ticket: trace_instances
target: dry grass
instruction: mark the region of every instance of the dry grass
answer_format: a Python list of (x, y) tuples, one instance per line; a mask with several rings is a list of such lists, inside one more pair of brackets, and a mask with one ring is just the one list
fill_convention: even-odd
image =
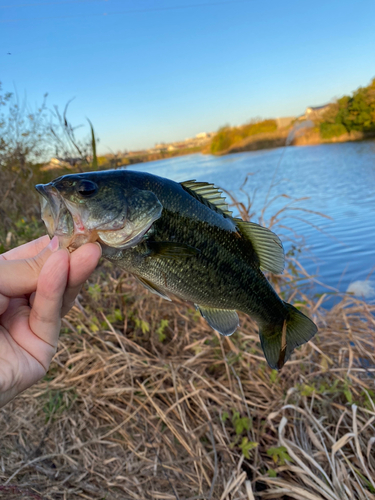
[(259, 344), (255, 326), (246, 316), (241, 317), (241, 329), (230, 338), (222, 338), (211, 330), (192, 308), (182, 303), (168, 303), (145, 291), (131, 278), (103, 264), (65, 321), (57, 355), (46, 378), (1, 410), (0, 447), (0, 498), (12, 498), (8, 486), (21, 488), (14, 498), (22, 498), (19, 492), (24, 488), (48, 499), (232, 499), (371, 499), (375, 499), (375, 460), (373, 450), (375, 443), (374, 345), (375, 339), (374, 307), (348, 297), (326, 314), (313, 304), (308, 305), (309, 312), (319, 324), (320, 330), (314, 341), (302, 347), (279, 374), (266, 366)]
[[(43, 380), (0, 410), (0, 498), (47, 500), (93, 499), (146, 500), (255, 500), (265, 499), (332, 500), (375, 500), (375, 307), (347, 296), (329, 312), (321, 308), (325, 295), (314, 301), (299, 287), (308, 277), (296, 260), (283, 278), (274, 279), (274, 286), (287, 300), (301, 306), (319, 324), (319, 333), (312, 341), (298, 350), (280, 373), (269, 369), (260, 348), (256, 325), (245, 315), (240, 315), (241, 327), (233, 336), (225, 338), (213, 332), (191, 306), (180, 301), (167, 302), (147, 292), (130, 277), (104, 261), (91, 278), (64, 323), (58, 350), (49, 372)], [(252, 211), (250, 204), (237, 207), (244, 217)], [(269, 224), (281, 225), (280, 214), (276, 214)]]

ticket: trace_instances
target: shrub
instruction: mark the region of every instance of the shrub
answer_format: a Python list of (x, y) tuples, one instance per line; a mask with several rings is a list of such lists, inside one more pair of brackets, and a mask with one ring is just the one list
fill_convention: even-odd
[(331, 124), (331, 123), (324, 122), (320, 124), (320, 134), (323, 139), (330, 139), (334, 137), (338, 137), (346, 133), (347, 133), (347, 131), (344, 125), (340, 123), (335, 123)]
[(365, 87), (361, 87), (354, 91), (351, 96), (346, 95), (339, 99), (331, 105), (322, 118), (322, 122), (320, 126), (321, 137), (327, 139), (341, 135), (346, 132), (356, 131), (375, 134), (375, 78), (371, 83)]
[[(85, 169), (97, 169), (96, 152), (96, 140), (93, 125), (89, 122), (90, 136), (78, 141), (75, 136), (76, 127), (71, 125), (66, 116), (69, 103), (65, 106), (64, 113), (60, 114), (56, 105), (52, 111), (47, 108), (47, 94), (45, 94), (42, 103), (32, 110), (26, 100), (20, 99), (17, 93), (4, 92), (0, 83), (0, 217), (3, 222), (0, 226), (0, 241), (5, 241), (9, 232), (14, 235), (20, 233), (16, 224), (20, 222), (33, 229), (33, 234), (28, 234), (28, 238), (37, 236), (42, 227), (42, 222), (39, 228), (34, 223), (39, 217), (39, 206), (34, 185), (38, 183), (45, 183), (60, 175), (70, 172), (69, 165), (73, 164), (70, 160), (74, 159), (85, 165)], [(61, 156), (66, 159), (65, 166), (52, 170), (41, 169), (52, 155)]]
[(226, 126), (224, 126), (219, 129), (217, 133), (212, 140), (211, 145), (211, 153), (214, 154), (229, 148), (232, 143), (231, 136), (231, 131), (230, 127)]
[(248, 137), (263, 133), (271, 133), (277, 130), (277, 125), (275, 120), (268, 119), (270, 120), (253, 121), (240, 127), (233, 127), (225, 126), (220, 128), (214, 137), (211, 142), (211, 153), (214, 154), (227, 150), (232, 145)]

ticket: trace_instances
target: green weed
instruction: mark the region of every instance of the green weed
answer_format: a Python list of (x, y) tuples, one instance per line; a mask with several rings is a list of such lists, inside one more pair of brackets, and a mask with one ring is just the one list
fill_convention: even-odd
[(77, 398), (77, 395), (73, 389), (67, 391), (55, 390), (48, 391), (48, 397), (42, 409), (45, 414), (45, 421), (46, 423), (57, 418), (59, 416), (65, 411), (70, 409), (74, 402)]
[(160, 325), (157, 329), (156, 332), (158, 336), (159, 341), (162, 342), (166, 339), (166, 335), (164, 332), (167, 327), (168, 327), (169, 323), (169, 321), (165, 319), (162, 319), (160, 323)]
[(286, 461), (291, 462), (293, 462), (292, 458), (289, 455), (287, 451), (286, 447), (282, 446), (278, 447), (272, 447), (267, 450), (267, 455), (271, 457), (273, 460), (275, 464), (284, 465)]
[(135, 318), (135, 326), (138, 328), (140, 328), (143, 334), (148, 333), (150, 330), (150, 326), (148, 322), (144, 320), (139, 318)]

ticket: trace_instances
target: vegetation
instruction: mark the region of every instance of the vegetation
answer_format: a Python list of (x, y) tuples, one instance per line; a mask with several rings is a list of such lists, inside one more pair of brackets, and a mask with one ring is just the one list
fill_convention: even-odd
[[(311, 298), (297, 285), (309, 277), (298, 271), (298, 263), (291, 256), (286, 275), (274, 279), (274, 285), (284, 298), (305, 309), (320, 326), (318, 337), (297, 351), (280, 373), (269, 369), (263, 356), (255, 323), (243, 314), (240, 319), (241, 327), (233, 336), (224, 338), (212, 331), (191, 306), (180, 301), (167, 302), (149, 293), (130, 276), (104, 261), (84, 288), (74, 307), (64, 321), (57, 354), (45, 379), (0, 410), (0, 498), (36, 498), (65, 499), (98, 498), (150, 500), (154, 498), (239, 500), (243, 499), (372, 500), (375, 494), (374, 473), (375, 394), (373, 388), (375, 357), (373, 347), (375, 336), (373, 327), (375, 307), (347, 297), (328, 313), (320, 307), (325, 297)], [(38, 236), (44, 230), (25, 221), (22, 227), (34, 228), (27, 238)], [(11, 244), (24, 242), (24, 232), (17, 229)], [(252, 208), (239, 205), (244, 217)]]
[[(76, 136), (77, 126), (73, 126), (69, 121), (67, 115), (69, 102), (66, 106), (62, 115), (56, 105), (52, 110), (47, 107), (47, 94), (45, 94), (42, 103), (32, 111), (24, 98), (23, 102), (16, 93), (3, 92), (0, 82), (0, 173), (1, 177), (0, 190), (0, 216), (3, 223), (0, 227), (0, 251), (2, 251), (8, 234), (23, 234), (26, 241), (31, 237), (33, 229), (38, 226), (39, 212), (36, 192), (34, 188), (34, 184), (47, 182), (58, 176), (71, 172), (71, 168), (88, 170), (97, 168), (96, 147), (97, 140), (91, 122), (89, 122), (90, 131), (87, 137), (79, 140)], [(61, 156), (67, 159), (66, 166), (62, 166), (49, 170), (44, 168), (51, 155)]]
[(260, 134), (271, 133), (277, 131), (277, 125), (275, 120), (269, 120), (253, 121), (243, 126), (237, 127), (233, 127), (227, 126), (221, 127), (213, 138), (211, 142), (210, 150), (212, 154), (217, 154), (229, 149), (232, 145), (252, 136)]
[[(326, 296), (311, 297), (301, 283), (310, 281), (291, 251), (285, 275), (271, 278), (275, 287), (284, 299), (304, 309), (319, 324), (319, 333), (312, 341), (298, 349), (280, 373), (269, 369), (264, 359), (255, 323), (245, 315), (240, 316), (241, 327), (232, 337), (222, 337), (214, 332), (190, 305), (180, 301), (168, 302), (148, 292), (126, 273), (103, 261), (82, 291), (73, 308), (64, 320), (57, 353), (45, 378), (0, 410), (0, 499), (104, 499), (257, 500), (266, 499), (335, 500), (374, 500), (375, 453), (374, 330), (375, 307), (346, 296), (330, 312), (321, 308)], [(37, 175), (44, 176), (27, 156), (24, 164), (4, 155), (0, 167), (0, 186), (8, 195), (2, 198), (1, 212), (9, 218), (8, 238), (0, 233), (2, 251), (44, 233), (32, 187)], [(257, 220), (249, 201), (247, 205), (233, 201), (243, 218)], [(283, 210), (269, 221), (259, 220), (274, 228), (283, 224)], [(31, 175), (26, 186), (19, 180), (21, 176)]]
[(320, 134), (323, 139), (333, 139), (331, 138), (342, 136), (342, 135), (347, 133), (347, 129), (345, 127), (342, 123), (330, 123), (324, 122), (320, 124)]
[(98, 157), (98, 162), (99, 168), (115, 168), (118, 166), (127, 166), (139, 163), (145, 163), (143, 162), (153, 161), (170, 158), (178, 156), (188, 155), (202, 152), (202, 146), (194, 146), (192, 147), (187, 147), (170, 151), (168, 150), (157, 152), (142, 151), (124, 155), (120, 153), (116, 154), (110, 154)]
[[(315, 127), (302, 129), (290, 144), (294, 145), (317, 144), (324, 142), (334, 141), (339, 137), (343, 140), (357, 140), (375, 136), (375, 78), (368, 86), (360, 88), (353, 92), (351, 96), (344, 96), (330, 105), (321, 116), (312, 117), (315, 123)], [(238, 127), (225, 126), (220, 128), (211, 142), (210, 149), (211, 154), (221, 154), (275, 147), (285, 146), (288, 130), (277, 130), (276, 120), (264, 120), (262, 121), (253, 121), (246, 125)]]
[(323, 139), (330, 139), (348, 133), (357, 132), (361, 132), (366, 135), (375, 135), (375, 77), (368, 86), (359, 88), (353, 92), (351, 96), (344, 96), (332, 104), (324, 114), (320, 126), (320, 134)]

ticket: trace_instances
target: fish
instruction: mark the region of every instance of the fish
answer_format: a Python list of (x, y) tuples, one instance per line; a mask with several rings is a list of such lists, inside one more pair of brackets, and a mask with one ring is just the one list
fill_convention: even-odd
[(257, 322), (262, 349), (270, 368), (280, 370), (295, 348), (309, 341), (318, 332), (315, 323), (291, 304), (283, 301), (274, 290), (263, 272), (282, 274), (284, 266), (284, 250), (280, 239), (274, 232), (253, 222), (244, 221), (231, 213), (222, 193), (213, 183), (190, 180), (180, 183), (148, 173), (118, 169), (64, 175), (49, 183), (36, 185), (41, 200), (41, 215), (50, 236), (58, 235), (60, 247), (72, 251), (87, 242), (97, 241), (102, 245), (103, 257), (132, 274), (151, 292), (167, 300), (174, 296), (193, 303), (201, 315), (212, 328), (224, 336), (232, 335), (239, 326), (238, 310), (246, 313)]

